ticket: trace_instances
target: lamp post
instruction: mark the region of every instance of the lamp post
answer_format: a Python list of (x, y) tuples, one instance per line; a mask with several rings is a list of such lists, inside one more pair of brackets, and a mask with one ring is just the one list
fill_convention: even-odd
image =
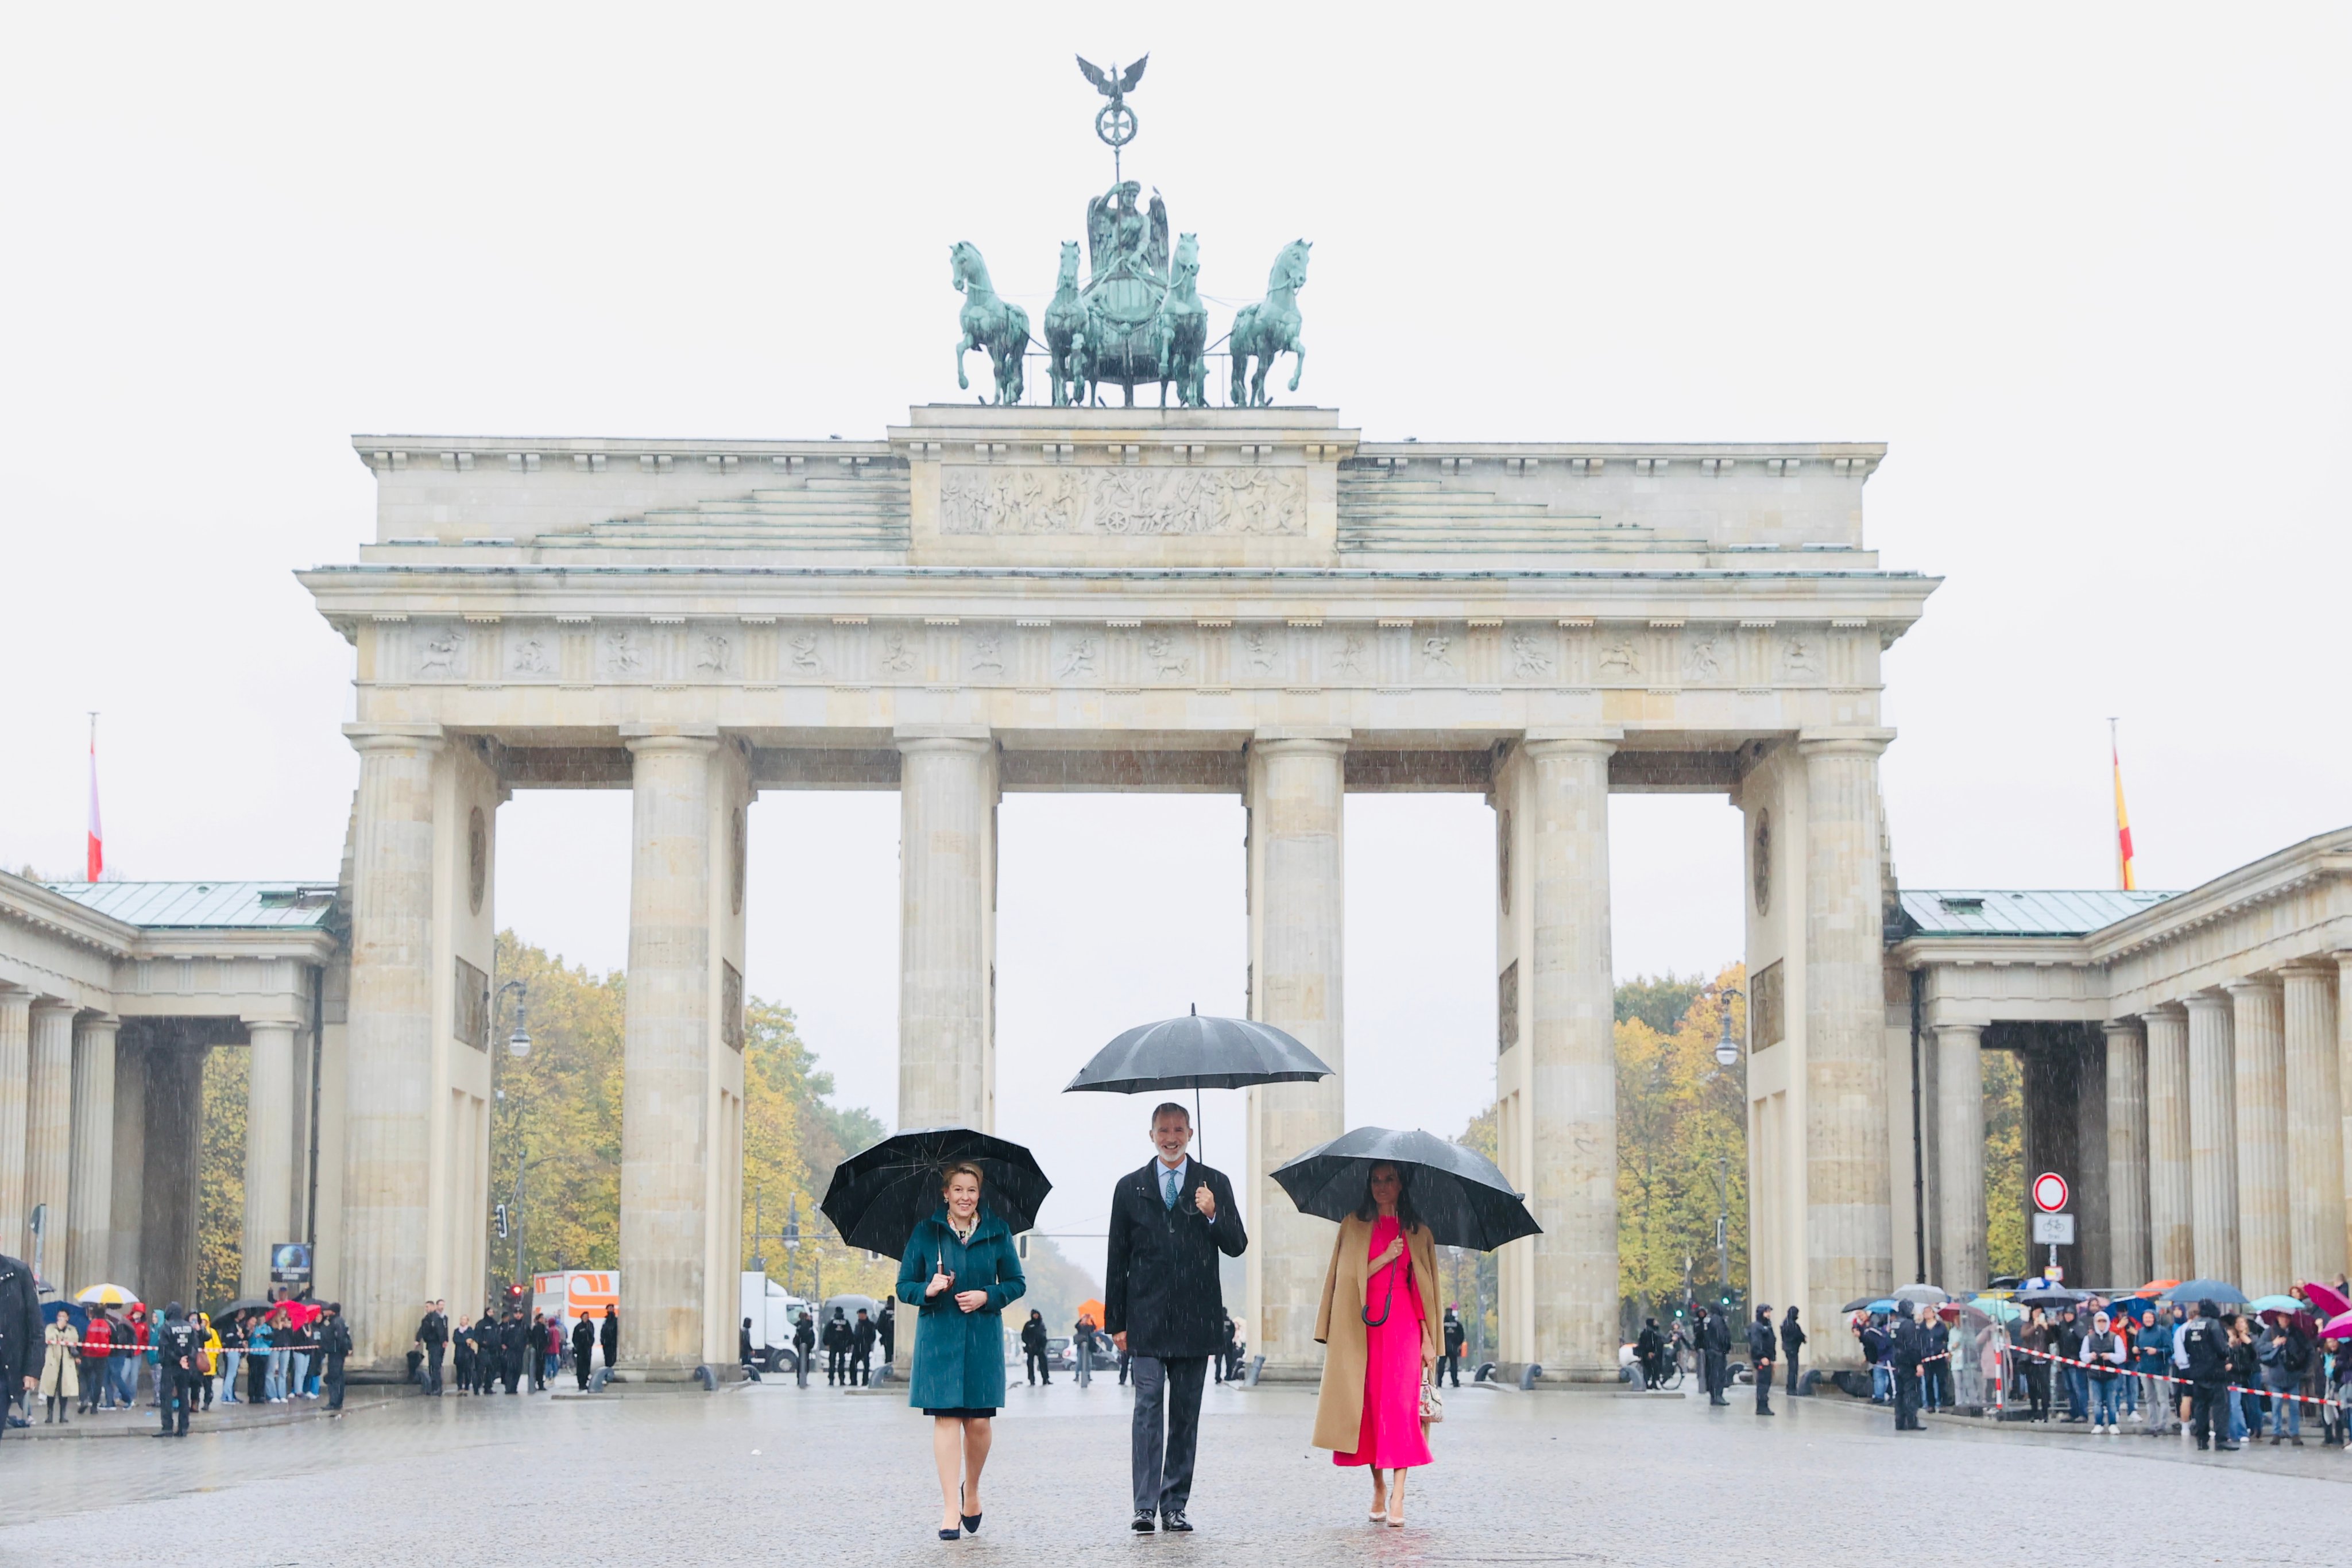
[[(528, 1154), (521, 1125), (522, 1109), (519, 1102), (512, 1106), (514, 1136), (517, 1146), (517, 1171), (508, 1216), (514, 1246), (513, 1282), (520, 1286), (524, 1277), (525, 1246), (521, 1215)], [(515, 1028), (508, 1040), (508, 1055), (517, 1062), (528, 1058), (532, 1044), (527, 1030), (528, 985), (520, 978), (505, 981), (491, 995), (489, 1011), (493, 1033), (498, 1007), (509, 991), (516, 995)], [(494, 1098), (500, 1103), (508, 1103), (504, 1087), (494, 1089)]]
[[(1725, 987), (1718, 990), (1720, 1031), (1714, 1051), (1718, 1071), (1709, 1075), (1709, 1082), (1736, 1065), (1739, 1059), (1739, 1043), (1734, 1037), (1731, 1003), (1745, 994), (1736, 988)], [(1719, 1153), (1716, 1181), (1718, 1190), (1718, 1214), (1716, 1234), (1718, 1260), (1719, 1281), (1727, 1295), (1731, 1289), (1728, 1259), (1728, 1155)]]

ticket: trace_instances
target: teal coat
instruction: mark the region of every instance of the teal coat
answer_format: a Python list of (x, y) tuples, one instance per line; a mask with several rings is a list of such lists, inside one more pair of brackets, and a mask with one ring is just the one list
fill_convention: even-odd
[[(983, 1206), (969, 1246), (958, 1242), (944, 1205), (915, 1228), (903, 1256), (896, 1293), (900, 1302), (919, 1309), (908, 1402), (923, 1409), (993, 1409), (1003, 1406), (1006, 1383), (1002, 1310), (1026, 1291), (1013, 1237), (1003, 1220)], [(982, 1308), (967, 1314), (952, 1300), (956, 1291), (983, 1288), (989, 1300)], [(954, 1289), (927, 1301), (924, 1292), (935, 1270), (942, 1267), (956, 1279)]]

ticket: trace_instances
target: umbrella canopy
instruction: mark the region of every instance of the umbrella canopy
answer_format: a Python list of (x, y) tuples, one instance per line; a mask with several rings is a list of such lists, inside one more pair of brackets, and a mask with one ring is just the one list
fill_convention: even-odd
[(45, 1330), (55, 1322), (57, 1313), (62, 1310), (78, 1336), (86, 1333), (89, 1326), (89, 1313), (88, 1308), (79, 1303), (52, 1297), (40, 1302), (37, 1314), (39, 1322)]
[(2299, 1286), (2315, 1312), (2331, 1318), (2352, 1312), (2352, 1301), (2332, 1286), (2308, 1281)]
[(2347, 1312), (2330, 1318), (2321, 1330), (2321, 1338), (2352, 1338), (2352, 1312)]
[(1849, 1302), (1840, 1311), (1850, 1313), (1857, 1312), (1885, 1310), (1876, 1305), (1878, 1301), (1889, 1299), (1864, 1297)]
[(1424, 1132), (1366, 1127), (1352, 1129), (1275, 1169), (1271, 1175), (1302, 1212), (1334, 1220), (1342, 1219), (1367, 1201), (1371, 1167), (1381, 1163), (1395, 1166), (1404, 1179), (1407, 1200), (1439, 1244), (1487, 1251), (1541, 1229), (1499, 1168), (1476, 1152)]
[(1989, 1296), (1979, 1296), (1968, 1303), (1969, 1308), (1987, 1316), (1999, 1322), (2005, 1323), (2015, 1322), (2023, 1317), (2023, 1312), (2014, 1302)]
[(1098, 1328), (1107, 1319), (1107, 1305), (1100, 1299), (1089, 1299), (1078, 1304), (1077, 1316), (1087, 1319)]
[(2226, 1282), (2213, 1280), (2191, 1280), (2179, 1284), (2164, 1293), (2165, 1298), (2178, 1303), (2210, 1301), (2221, 1306), (2243, 1305), (2248, 1300), (2242, 1291)]
[(110, 1306), (127, 1306), (142, 1304), (136, 1293), (123, 1287), (109, 1283), (100, 1283), (90, 1286), (77, 1293), (74, 1299), (80, 1303)]
[(916, 1225), (940, 1207), (940, 1173), (945, 1166), (964, 1160), (979, 1166), (982, 1172), (982, 1202), (1017, 1233), (1034, 1228), (1037, 1210), (1053, 1186), (1026, 1147), (963, 1127), (941, 1127), (901, 1133), (837, 1165), (821, 1207), (845, 1244), (899, 1258)]
[(1908, 1283), (1895, 1288), (1890, 1294), (1893, 1299), (1899, 1301), (1906, 1300), (1929, 1305), (1938, 1305), (1950, 1299), (1949, 1293), (1931, 1284), (1920, 1283)]
[(2257, 1314), (2273, 1311), (2291, 1315), (2307, 1310), (2303, 1302), (2288, 1296), (2274, 1294), (2258, 1298), (2247, 1303), (2248, 1310)]
[(1187, 1089), (1232, 1089), (1268, 1083), (1315, 1081), (1331, 1074), (1332, 1070), (1296, 1038), (1268, 1024), (1249, 1020), (1201, 1016), (1196, 1013), (1127, 1030), (1097, 1052), (1066, 1086), (1065, 1092), (1092, 1091), (1126, 1093)]
[(305, 1327), (323, 1313), (323, 1304), (304, 1301), (289, 1301), (277, 1303), (277, 1309), (283, 1312), (289, 1325), (296, 1328)]
[(2126, 1296), (2118, 1298), (2112, 1301), (2107, 1309), (2111, 1316), (2127, 1316), (2141, 1323), (2150, 1321), (2154, 1314), (2156, 1304), (2153, 1301), (2142, 1296)]
[(2043, 1279), (2030, 1279), (2021, 1282), (2015, 1293), (2015, 1299), (2020, 1306), (2048, 1305), (2074, 1302), (2084, 1299), (2080, 1293)]
[(217, 1318), (229, 1318), (241, 1312), (258, 1311), (267, 1311), (273, 1303), (264, 1300), (252, 1298), (239, 1298), (223, 1305), (214, 1316)]

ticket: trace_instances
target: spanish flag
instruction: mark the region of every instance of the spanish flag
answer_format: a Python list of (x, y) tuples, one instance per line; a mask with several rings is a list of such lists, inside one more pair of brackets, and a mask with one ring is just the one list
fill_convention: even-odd
[(2111, 760), (2113, 768), (2118, 876), (2120, 888), (2128, 892), (2136, 889), (2136, 873), (2131, 830), (2129, 826), (2120, 770), (2119, 756), (2111, 722)]

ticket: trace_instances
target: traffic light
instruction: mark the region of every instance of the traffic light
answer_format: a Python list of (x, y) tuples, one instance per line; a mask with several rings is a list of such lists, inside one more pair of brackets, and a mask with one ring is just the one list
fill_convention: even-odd
[(495, 1217), (497, 1234), (500, 1239), (507, 1239), (509, 1234), (507, 1206), (502, 1202), (495, 1206)]

